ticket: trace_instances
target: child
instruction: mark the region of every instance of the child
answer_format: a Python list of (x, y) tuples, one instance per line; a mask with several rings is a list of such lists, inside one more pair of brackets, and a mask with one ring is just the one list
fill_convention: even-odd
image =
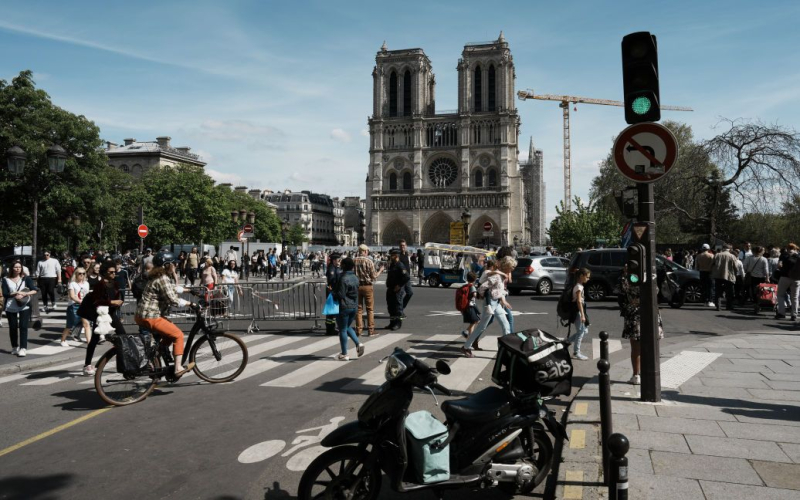
[(510, 257), (505, 257), (497, 265), (497, 269), (485, 272), (481, 279), (482, 283), (479, 287), (479, 292), (485, 296), (485, 308), (482, 313), (482, 317), (478, 325), (469, 336), (461, 350), (465, 357), (473, 357), (472, 350), (473, 344), (483, 334), (491, 318), (496, 317), (500, 323), (504, 335), (511, 333), (510, 326), (506, 318), (505, 310), (509, 307), (505, 299), (506, 291), (503, 283), (507, 277), (506, 273), (510, 273), (516, 265), (516, 261)]
[[(469, 291), (469, 307), (462, 312), (463, 322), (469, 325), (468, 328), (462, 331), (462, 336), (468, 338), (472, 333), (480, 320), (480, 314), (476, 305), (477, 290), (474, 284), (478, 276), (473, 272), (469, 272), (467, 275), (467, 282), (470, 286)], [(473, 349), (478, 350), (482, 350), (478, 345), (477, 338), (473, 345)]]
[(588, 332), (588, 328), (590, 324), (585, 305), (584, 286), (589, 280), (591, 275), (590, 269), (582, 268), (577, 273), (576, 277), (577, 281), (573, 289), (572, 300), (575, 304), (576, 312), (575, 310), (573, 323), (575, 327), (575, 333), (568, 338), (569, 342), (573, 343), (574, 349), (574, 357), (579, 360), (586, 360), (589, 358), (581, 353), (581, 342), (583, 338)]

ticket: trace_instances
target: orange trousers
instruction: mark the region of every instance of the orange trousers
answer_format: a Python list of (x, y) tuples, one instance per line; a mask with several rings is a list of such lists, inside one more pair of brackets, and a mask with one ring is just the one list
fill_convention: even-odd
[(143, 328), (159, 334), (169, 339), (174, 343), (173, 348), (173, 355), (178, 356), (182, 355), (184, 351), (184, 334), (179, 328), (167, 319), (162, 317), (156, 318), (143, 318), (136, 316), (135, 319), (136, 324)]

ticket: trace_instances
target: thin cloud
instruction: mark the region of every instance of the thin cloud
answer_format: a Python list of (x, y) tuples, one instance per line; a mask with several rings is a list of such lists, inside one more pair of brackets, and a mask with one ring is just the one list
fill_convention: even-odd
[(351, 142), (352, 138), (349, 133), (340, 128), (336, 128), (330, 131), (330, 138), (339, 142), (347, 143)]

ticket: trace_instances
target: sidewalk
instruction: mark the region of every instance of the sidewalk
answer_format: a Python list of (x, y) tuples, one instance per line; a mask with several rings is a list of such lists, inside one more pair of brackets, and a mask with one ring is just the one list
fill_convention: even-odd
[[(711, 500), (760, 499), (800, 499), (800, 335), (792, 332), (772, 333), (751, 333), (671, 346), (661, 356), (662, 402), (656, 404), (639, 402), (639, 387), (626, 384), (632, 373), (629, 360), (615, 364), (610, 371), (614, 431), (626, 435), (630, 441), (629, 462), (629, 499), (707, 499)], [(563, 450), (556, 498), (573, 499), (608, 498), (607, 488), (602, 485), (598, 380), (596, 376), (581, 389), (570, 408), (567, 431), (571, 437)]]

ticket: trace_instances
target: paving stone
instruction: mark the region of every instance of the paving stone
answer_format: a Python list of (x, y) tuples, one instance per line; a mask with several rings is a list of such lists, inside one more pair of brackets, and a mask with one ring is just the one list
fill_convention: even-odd
[(718, 425), (724, 432), (727, 437), (754, 440), (779, 442), (800, 444), (800, 427), (784, 425), (763, 425), (734, 422), (719, 422)]
[(800, 464), (800, 444), (794, 443), (778, 443), (782, 450), (796, 463)]
[(775, 442), (743, 439), (688, 435), (686, 439), (692, 452), (699, 455), (706, 455), (722, 457), (741, 458), (779, 462), (791, 462), (790, 458), (785, 454)]
[(765, 366), (772, 369), (776, 367), (779, 369), (783, 369), (790, 366), (785, 362), (781, 359), (754, 359), (750, 358), (746, 359), (740, 359), (730, 359), (730, 362), (734, 365), (761, 366)]
[(721, 353), (723, 358), (749, 358), (753, 357), (749, 353), (754, 350), (748, 349), (744, 349), (725, 347), (711, 347), (705, 348), (705, 346), (701, 347), (682, 349), (687, 351), (704, 352)]
[(800, 402), (800, 392), (789, 390), (767, 390), (749, 389), (748, 391), (755, 397), (762, 400), (791, 401)]
[[(704, 378), (718, 378), (734, 380), (766, 380), (771, 379), (759, 373), (745, 373), (723, 372), (706, 369), (697, 376)], [(772, 373), (768, 374), (772, 376)]]
[(765, 383), (771, 388), (777, 390), (783, 390), (800, 391), (800, 381), (766, 381)]
[(750, 500), (754, 499), (763, 500), (798, 500), (798, 495), (797, 491), (786, 489), (779, 489), (760, 486), (754, 486), (708, 481), (704, 480), (700, 482), (705, 497), (691, 497), (694, 498), (704, 498), (707, 500)]
[(725, 434), (716, 421), (710, 420), (701, 420), (681, 418), (660, 417), (642, 416), (638, 416), (639, 426), (642, 431), (654, 431), (681, 434), (691, 434), (711, 436), (725, 437)]
[(629, 499), (663, 500), (690, 499), (703, 499), (703, 493), (697, 480), (654, 475), (637, 475), (629, 478)]
[(641, 474), (653, 474), (653, 469), (650, 457), (650, 451), (645, 449), (631, 448), (626, 455), (628, 459), (629, 471), (629, 478)]
[(682, 434), (670, 433), (651, 431), (630, 431), (625, 434), (629, 441), (631, 448), (664, 451), (670, 451), (680, 453), (691, 453), (691, 452)]
[(706, 369), (709, 370), (713, 370), (718, 372), (729, 373), (729, 372), (736, 373), (769, 373), (771, 369), (764, 366), (742, 365), (735, 365), (713, 364)]
[(656, 475), (680, 477), (694, 479), (707, 479), (744, 484), (762, 485), (762, 481), (750, 465), (747, 460), (737, 458), (717, 457), (702, 455), (690, 455), (670, 452), (652, 451), (651, 456), (654, 471)]
[(800, 381), (800, 373), (767, 373), (763, 376), (769, 380), (778, 381)]
[[(680, 387), (680, 394), (686, 396), (702, 396), (718, 398), (733, 399), (755, 399), (746, 389), (733, 387), (686, 386), (685, 384)], [(723, 379), (711, 379), (714, 380), (725, 380)]]
[(773, 351), (773, 350), (761, 352), (757, 350), (749, 354), (751, 358), (758, 359), (769, 359), (792, 360), (800, 360), (800, 353), (793, 351), (787, 352)]
[(786, 363), (795, 368), (800, 367), (800, 358), (793, 358), (785, 357), (781, 359), (783, 359), (785, 363)]
[(787, 426), (800, 427), (800, 420), (787, 420), (778, 416), (771, 412), (748, 411), (748, 410), (739, 409), (737, 410), (732, 410), (732, 413), (738, 422), (751, 424), (768, 425)]
[(629, 431), (636, 431), (640, 430), (639, 423), (636, 414), (613, 414), (612, 419), (614, 432), (618, 432), (625, 433)]
[(722, 409), (709, 406), (689, 405), (682, 405), (678, 406), (656, 406), (658, 417), (678, 417), (682, 418), (706, 420), (725, 421), (736, 421), (738, 418)]
[(696, 378), (701, 381), (703, 385), (710, 387), (723, 387), (742, 388), (767, 389), (769, 388), (763, 380), (751, 377), (741, 378), (718, 378), (701, 376)]
[(782, 488), (796, 490), (800, 490), (800, 464), (785, 464), (772, 462), (758, 461), (753, 461), (752, 466), (764, 481), (768, 487), (777, 488)]
[(647, 405), (630, 401), (621, 401), (617, 400), (612, 402), (612, 413), (617, 414), (651, 415), (655, 417), (656, 413), (655, 405)]

